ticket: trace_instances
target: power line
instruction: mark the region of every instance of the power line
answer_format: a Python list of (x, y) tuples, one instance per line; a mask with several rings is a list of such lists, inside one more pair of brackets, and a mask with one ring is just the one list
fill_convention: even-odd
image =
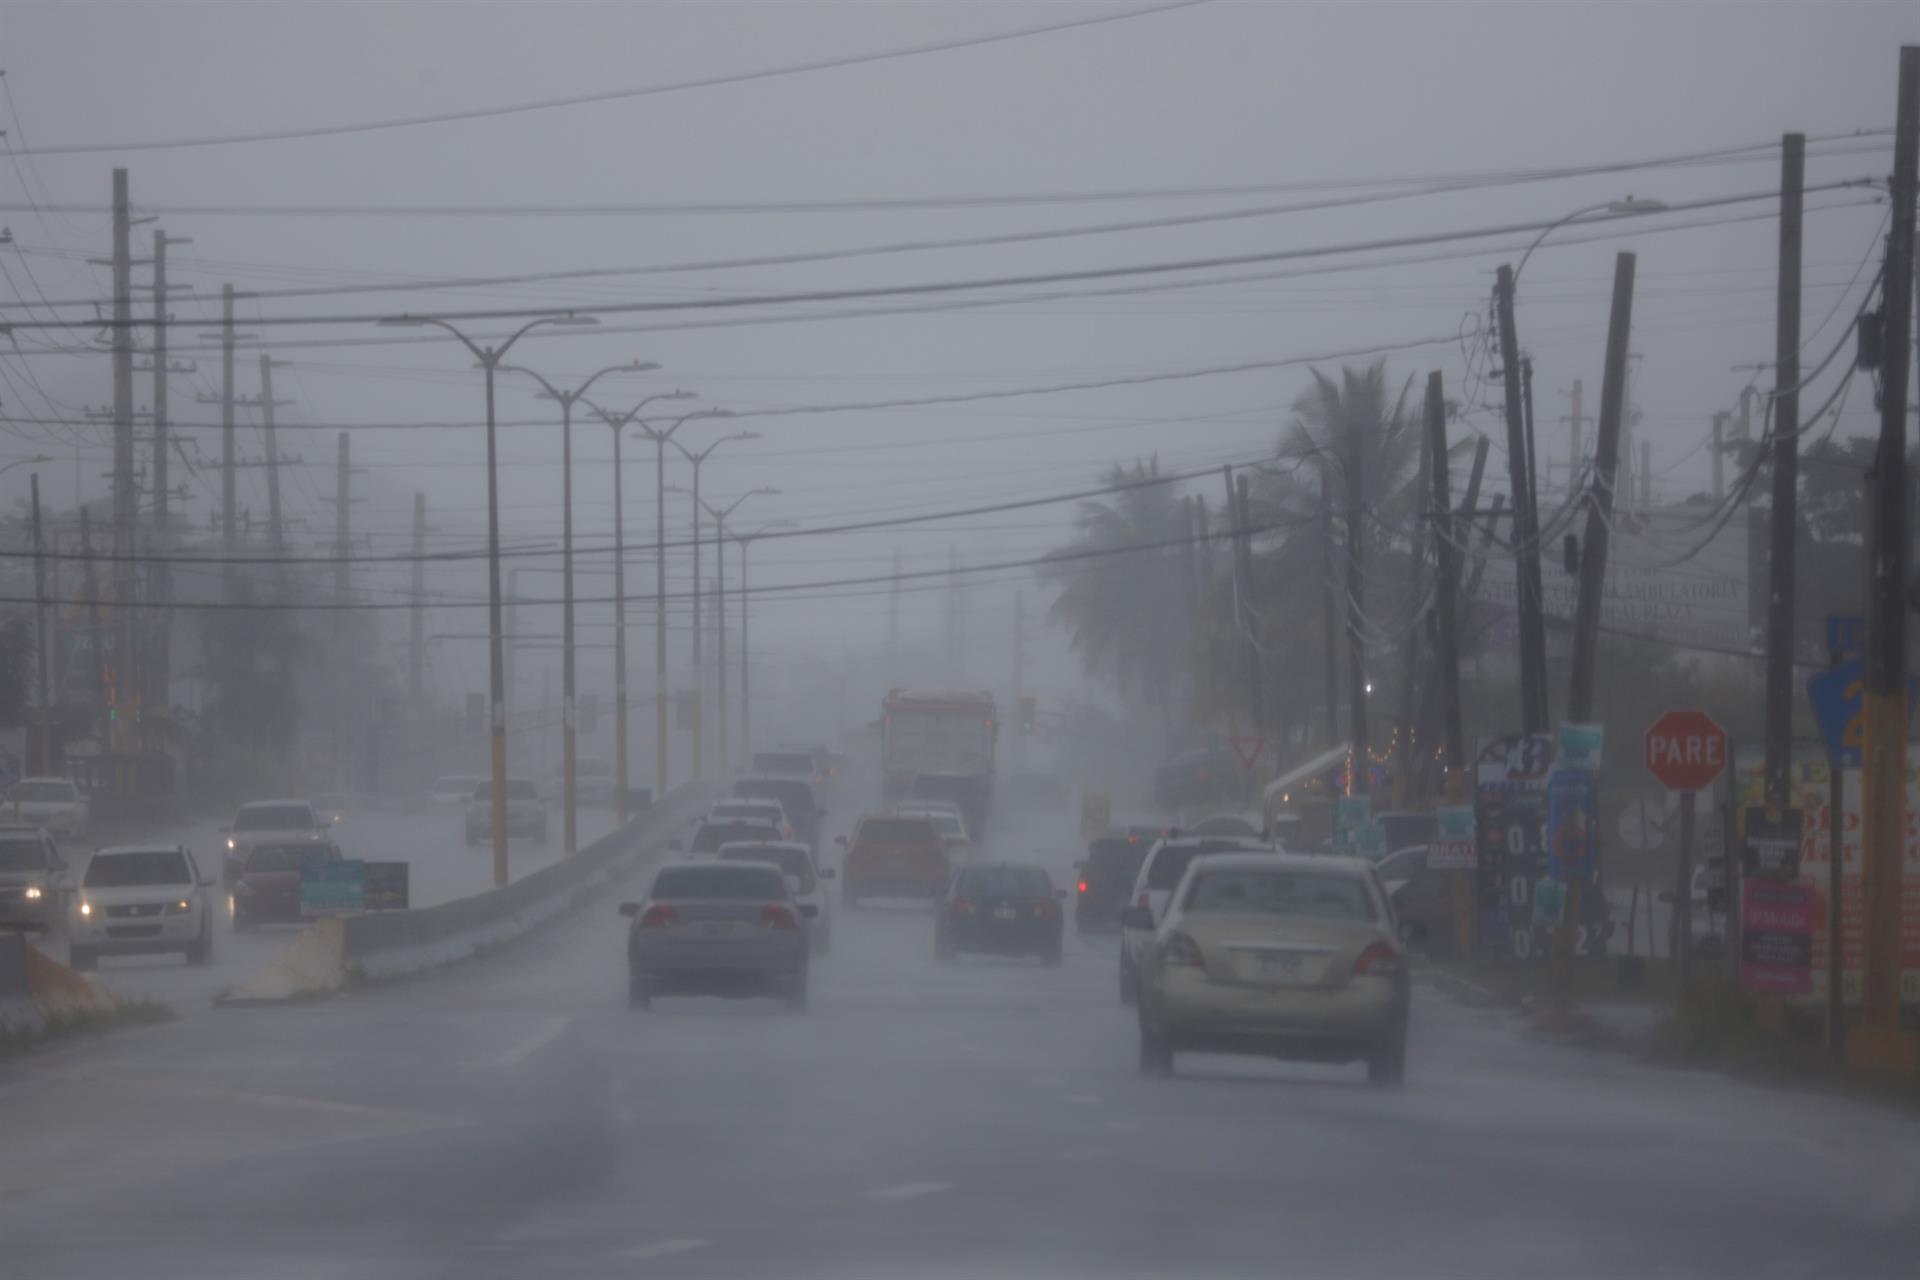
[[(471, 308), (439, 314), (434, 318), (447, 321), (523, 320), (543, 316), (660, 314), (944, 294), (978, 290), (1080, 282), (1201, 271), (1452, 242), (1537, 231), (1558, 226), (1558, 222), (1529, 221), (1289, 249), (1068, 270), (848, 288), (550, 307)], [(249, 321), (254, 328), (373, 324), (396, 318), (392, 313), (337, 313), (306, 316), (266, 316)], [(1663, 213), (1692, 211), (1777, 199), (1776, 191), (1761, 191), (1669, 204)], [(79, 330), (100, 328), (100, 320), (14, 321), (14, 328)], [(1807, 193), (1863, 188), (1878, 180), (1862, 178), (1810, 185)], [(1659, 216), (1633, 212), (1586, 220), (1591, 224)], [(172, 323), (211, 324), (208, 319)], [(154, 320), (133, 323), (150, 328)]]
[(178, 149), (298, 140), (370, 133), (539, 112), (634, 99), (798, 75), (990, 45), (1198, 7), (1210, 0), (1172, 0), (1144, 7), (942, 41), (929, 42), (650, 85), (459, 110), (339, 124), (196, 137), (118, 142), (69, 143), (4, 149), (7, 155), (57, 155)]

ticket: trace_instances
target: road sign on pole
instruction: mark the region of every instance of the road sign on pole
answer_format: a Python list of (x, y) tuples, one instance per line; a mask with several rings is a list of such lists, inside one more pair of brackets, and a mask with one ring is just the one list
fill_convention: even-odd
[(1263, 738), (1252, 736), (1236, 736), (1231, 739), (1233, 748), (1244, 768), (1251, 770), (1264, 752), (1265, 743)]
[(1728, 757), (1727, 736), (1724, 730), (1702, 710), (1674, 710), (1662, 714), (1647, 731), (1645, 738), (1645, 763), (1650, 772), (1670, 791), (1696, 792), (1709, 788), (1726, 768)]

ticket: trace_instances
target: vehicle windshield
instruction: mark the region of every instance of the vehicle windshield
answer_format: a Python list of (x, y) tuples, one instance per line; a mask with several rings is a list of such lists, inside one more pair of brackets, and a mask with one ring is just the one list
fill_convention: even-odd
[(784, 810), (776, 803), (744, 801), (722, 801), (715, 804), (709, 814), (710, 820), (724, 820), (745, 819), (762, 822), (777, 823), (784, 820)]
[(72, 782), (56, 781), (24, 781), (15, 785), (10, 794), (9, 799), (25, 802), (70, 802), (77, 799), (77, 792)]
[(926, 818), (940, 835), (962, 837), (967, 834), (964, 823), (959, 816), (950, 811), (942, 810), (922, 810), (906, 809), (903, 813)]
[(263, 846), (252, 851), (246, 862), (246, 871), (250, 873), (271, 873), (301, 870), (338, 860), (340, 855), (337, 850), (325, 845), (302, 844), (298, 845), (275, 845)]
[(716, 821), (703, 824), (696, 833), (689, 850), (695, 853), (714, 853), (727, 843), (780, 838), (779, 830), (770, 823), (742, 821)]
[(118, 853), (99, 853), (89, 861), (83, 881), (84, 887), (93, 889), (146, 886), (168, 886), (192, 884), (192, 876), (187, 859), (183, 853), (173, 850), (153, 850)]
[(47, 853), (40, 839), (33, 837), (0, 837), (0, 873), (36, 872), (47, 868)]
[(811, 753), (798, 751), (755, 752), (752, 761), (752, 770), (757, 773), (811, 777), (814, 772), (814, 760)]
[(965, 870), (958, 876), (955, 888), (957, 893), (982, 897), (1050, 897), (1054, 888), (1045, 870), (1027, 867), (977, 867)]
[(714, 899), (764, 899), (779, 900), (788, 897), (784, 874), (776, 869), (715, 863), (696, 867), (685, 866), (665, 868), (656, 874), (650, 896), (655, 900)]
[(317, 826), (310, 804), (272, 804), (243, 807), (237, 813), (232, 828), (235, 832), (301, 830), (311, 829)]
[(814, 886), (815, 876), (813, 861), (805, 849), (778, 845), (735, 844), (722, 847), (718, 857), (723, 861), (758, 861), (769, 862), (779, 866), (783, 874), (798, 879), (801, 883), (801, 892), (810, 892)]
[(809, 783), (797, 780), (777, 779), (742, 779), (735, 783), (733, 790), (737, 798), (766, 798), (779, 802), (790, 817), (803, 821), (811, 817), (815, 811), (814, 795)]
[(1117, 886), (1124, 893), (1137, 877), (1139, 869), (1151, 847), (1147, 841), (1141, 839), (1105, 838), (1092, 843), (1085, 868), (1085, 877), (1090, 885)]
[(1165, 846), (1153, 853), (1147, 867), (1147, 889), (1155, 891), (1166, 892), (1175, 888), (1195, 858), (1214, 853), (1239, 850), (1246, 847), (1242, 842), (1230, 840), (1206, 841)]
[(868, 818), (858, 828), (857, 842), (864, 844), (936, 844), (940, 841), (936, 829), (925, 818)]
[(1195, 874), (1181, 905), (1187, 915), (1265, 915), (1361, 922), (1375, 919), (1374, 903), (1365, 883), (1358, 876), (1275, 870), (1203, 870)]

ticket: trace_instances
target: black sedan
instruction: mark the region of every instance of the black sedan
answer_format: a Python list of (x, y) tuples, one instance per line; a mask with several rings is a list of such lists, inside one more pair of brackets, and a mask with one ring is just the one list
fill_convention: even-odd
[(963, 868), (953, 877), (937, 914), (935, 933), (935, 958), (944, 963), (966, 952), (1018, 956), (1037, 955), (1048, 965), (1059, 964), (1062, 956), (1063, 915), (1060, 904), (1066, 892), (1055, 888), (1047, 872), (1040, 867), (1004, 863)]

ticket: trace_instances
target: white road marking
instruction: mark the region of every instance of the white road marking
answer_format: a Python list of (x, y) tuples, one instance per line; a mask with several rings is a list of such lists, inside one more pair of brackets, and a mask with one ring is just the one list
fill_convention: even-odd
[(1094, 1094), (1081, 1093), (1066, 1095), (1065, 1101), (1077, 1105), (1099, 1105), (1103, 1100), (1100, 1095)]
[(510, 1069), (536, 1054), (565, 1032), (570, 1024), (570, 1019), (555, 1017), (545, 1021), (536, 1032), (517, 1043), (493, 1060), (493, 1066), (500, 1069)]
[(939, 1192), (952, 1189), (956, 1185), (948, 1182), (932, 1181), (899, 1184), (894, 1186), (871, 1190), (865, 1193), (868, 1198), (880, 1200), (899, 1201), (914, 1199)]
[(704, 1238), (670, 1238), (617, 1251), (613, 1256), (625, 1260), (647, 1260), (687, 1253), (711, 1246), (715, 1242)]

